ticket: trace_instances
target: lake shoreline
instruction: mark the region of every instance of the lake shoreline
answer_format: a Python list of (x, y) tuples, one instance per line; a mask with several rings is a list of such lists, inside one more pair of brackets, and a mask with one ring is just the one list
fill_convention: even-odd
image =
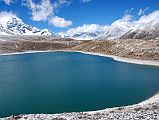
[(47, 51), (30, 51), (20, 52), (8, 53), (0, 54), (0, 56), (15, 55), (22, 54), (39, 53), (55, 52), (77, 52), (85, 54), (100, 56), (105, 57), (111, 58), (116, 61), (127, 63), (135, 64), (144, 65), (155, 66), (159, 66), (159, 62), (158, 61), (150, 60), (143, 60), (135, 59), (120, 57), (112, 55), (107, 55), (102, 53), (90, 52), (81, 51), (69, 50), (49, 50)]

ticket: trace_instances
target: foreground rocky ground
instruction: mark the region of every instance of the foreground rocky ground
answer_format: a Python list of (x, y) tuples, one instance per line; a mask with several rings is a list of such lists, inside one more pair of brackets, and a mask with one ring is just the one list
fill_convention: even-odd
[[(124, 58), (136, 59), (141, 60), (147, 60), (159, 62), (159, 40), (129, 40), (131, 39), (123, 40), (114, 40), (108, 41), (109, 40), (90, 41), (84, 41), (68, 39), (63, 39), (47, 37), (39, 37), (35, 36), (25, 37), (14, 36), (8, 37), (4, 36), (0, 38), (0, 54), (19, 52), (34, 51), (60, 50), (75, 51), (79, 51), (95, 53), (101, 53), (107, 55), (111, 55), (118, 56)], [(130, 106), (124, 107), (120, 107), (102, 110), (101, 111), (89, 112), (70, 113), (56, 114), (35, 114), (25, 115), (11, 116), (7, 118), (4, 118), (4, 120), (25, 120), (23, 119), (30, 120), (80, 120), (78, 119), (85, 120), (139, 120), (159, 120), (159, 94), (157, 94), (157, 95), (148, 100), (138, 104)]]

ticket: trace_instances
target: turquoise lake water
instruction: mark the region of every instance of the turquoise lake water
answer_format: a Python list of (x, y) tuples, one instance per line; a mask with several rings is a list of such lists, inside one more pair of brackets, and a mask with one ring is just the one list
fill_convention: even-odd
[(26, 54), (6, 56), (0, 56), (0, 117), (3, 117), (12, 115), (35, 113), (52, 113), (73, 112), (88, 111), (104, 109), (110, 107), (128, 105), (138, 103), (142, 101), (147, 99), (159, 91), (159, 67), (130, 64), (115, 61), (110, 58), (103, 57), (73, 52), (54, 52), (52, 53), (44, 53)]

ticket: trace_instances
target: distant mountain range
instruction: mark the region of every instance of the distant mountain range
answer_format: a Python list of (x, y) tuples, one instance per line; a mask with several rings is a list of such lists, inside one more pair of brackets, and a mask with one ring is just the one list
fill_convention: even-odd
[(128, 15), (116, 21), (109, 26), (105, 29), (103, 31), (99, 30), (100, 31), (97, 30), (93, 32), (80, 32), (72, 34), (71, 35), (67, 33), (54, 33), (50, 32), (46, 29), (43, 29), (41, 30), (35, 27), (33, 27), (30, 25), (25, 24), (21, 19), (13, 15), (8, 16), (4, 16), (0, 18), (0, 35), (46, 35), (59, 36), (63, 38), (71, 38), (80, 40), (101, 39), (159, 39), (159, 11), (154, 11), (154, 12), (148, 15), (143, 16), (138, 20), (136, 21), (132, 20), (130, 15)]
[(85, 39), (83, 38), (92, 39), (159, 39), (159, 10), (153, 12), (148, 15), (144, 15), (138, 20), (132, 20), (132, 17), (129, 15), (124, 16), (123, 18), (116, 21), (109, 26), (107, 28), (105, 31), (99, 31), (88, 33), (79, 33), (72, 36), (71, 37), (75, 39)]
[(105, 33), (103, 32), (105, 31), (97, 31), (95, 32), (84, 32), (78, 33), (71, 35), (67, 35), (68, 37), (79, 40), (88, 40), (100, 38), (98, 37), (100, 36)]

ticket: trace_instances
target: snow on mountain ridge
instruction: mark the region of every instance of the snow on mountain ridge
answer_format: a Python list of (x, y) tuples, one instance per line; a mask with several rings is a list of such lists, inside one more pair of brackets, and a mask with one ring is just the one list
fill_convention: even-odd
[(105, 32), (108, 28), (107, 24), (106, 26), (104, 26), (96, 24), (84, 24), (84, 25), (74, 28), (69, 29), (68, 31), (64, 33), (65, 32), (60, 33), (64, 38), (64, 36), (79, 40), (89, 40), (98, 38), (98, 36), (99, 36)]
[(51, 35), (54, 33), (51, 33), (46, 29), (41, 30), (35, 27), (33, 27), (30, 25), (25, 24), (22, 20), (15, 15), (11, 13), (3, 12), (1, 12), (0, 15), (0, 26), (1, 30), (0, 31), (4, 31), (2, 32), (0, 32), (0, 34), (2, 34), (3, 36), (4, 32), (5, 31), (6, 31), (6, 35)]
[(158, 10), (156, 11), (155, 11), (149, 14), (150, 15), (145, 15), (140, 18), (139, 20), (135, 21), (134, 22), (134, 27), (130, 29), (132, 30), (128, 31), (119, 38), (126, 39), (158, 39), (159, 37), (159, 10)]
[(117, 38), (124, 33), (129, 30), (130, 30), (131, 26), (131, 21), (130, 23), (131, 19), (131, 16), (129, 15), (124, 16), (122, 19), (120, 19), (118, 20), (113, 23), (112, 24), (109, 28), (101, 37), (102, 38), (113, 39)]
[(154, 39), (159, 38), (159, 10), (157, 10), (147, 15), (145, 15), (141, 16), (138, 20), (134, 20), (132, 16), (128, 14), (126, 15), (122, 18), (114, 22), (109, 26), (105, 26), (93, 24), (89, 25), (85, 25), (74, 28), (69, 29), (67, 32), (62, 34), (64, 38), (65, 37), (70, 37), (76, 39), (112, 39), (125, 38), (129, 39), (134, 38), (138, 39), (138, 38)]

